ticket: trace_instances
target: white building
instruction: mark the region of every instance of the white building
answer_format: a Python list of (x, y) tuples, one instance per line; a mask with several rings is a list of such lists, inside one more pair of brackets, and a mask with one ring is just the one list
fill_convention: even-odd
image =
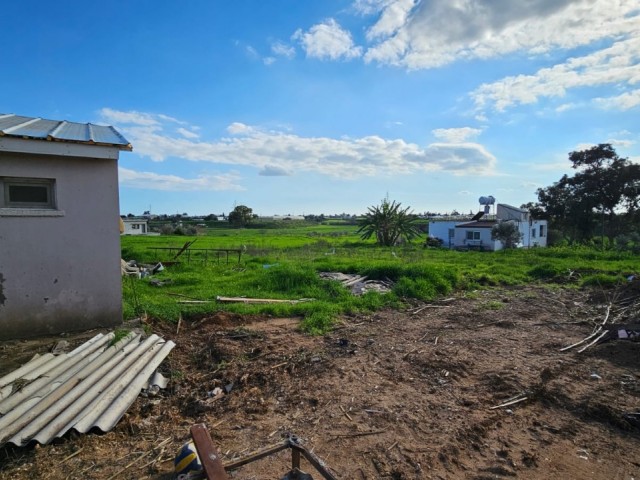
[(430, 219), (429, 226), (429, 237), (442, 239), (444, 247), (455, 249), (473, 249), (493, 251), (500, 250), (504, 247), (500, 241), (491, 240), (491, 230), (497, 223), (507, 221), (516, 223), (522, 239), (518, 244), (518, 248), (547, 247), (547, 220), (534, 220), (528, 211), (505, 204), (498, 204), (496, 216), (485, 216), (473, 221), (471, 217), (453, 219), (445, 217), (441, 219), (437, 217)]
[(145, 218), (122, 218), (124, 229), (122, 233), (124, 235), (142, 235), (148, 233), (148, 220)]

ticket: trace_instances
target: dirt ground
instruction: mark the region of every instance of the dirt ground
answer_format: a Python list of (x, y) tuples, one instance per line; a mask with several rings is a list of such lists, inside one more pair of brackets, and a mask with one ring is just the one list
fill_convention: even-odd
[[(295, 435), (341, 479), (476, 479), (517, 478), (640, 479), (640, 430), (626, 414), (640, 411), (640, 343), (618, 340), (596, 345), (579, 354), (576, 348), (561, 353), (559, 349), (585, 338), (606, 315), (606, 306), (613, 302), (609, 321), (631, 323), (638, 311), (638, 292), (609, 293), (540, 287), (483, 290), (426, 304), (412, 304), (404, 311), (386, 311), (343, 318), (337, 329), (325, 337), (310, 337), (297, 331), (297, 319), (242, 317), (223, 313), (182, 322), (178, 334), (175, 325), (151, 324), (154, 331), (178, 344), (161, 368), (173, 379), (168, 389), (155, 398), (139, 397), (113, 431), (105, 434), (69, 435), (51, 445), (22, 448), (6, 447), (0, 450), (0, 478), (101, 479), (173, 479), (173, 457), (188, 438), (190, 425), (204, 421), (226, 462)], [(289, 469), (290, 453), (283, 452), (238, 469), (232, 479), (280, 479)], [(0, 366), (6, 369), (8, 361), (50, 349), (56, 341), (0, 343)], [(522, 395), (528, 399), (505, 407), (491, 408)], [(317, 480), (322, 477), (303, 461), (303, 468)], [(216, 387), (230, 390), (226, 395), (210, 396)], [(74, 336), (70, 345), (84, 340)]]

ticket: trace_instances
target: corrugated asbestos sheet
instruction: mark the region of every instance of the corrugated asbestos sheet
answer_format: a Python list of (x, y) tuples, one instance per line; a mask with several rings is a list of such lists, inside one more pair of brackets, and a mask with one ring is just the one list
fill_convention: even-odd
[(0, 379), (0, 446), (10, 442), (20, 447), (34, 441), (45, 444), (73, 429), (81, 433), (85, 433), (95, 427), (104, 432), (112, 429), (148, 383), (154, 372), (175, 345), (172, 341), (167, 341), (154, 334), (143, 340), (139, 335), (130, 334), (113, 345), (109, 346), (114, 337), (112, 333), (107, 335), (99, 334), (70, 353), (55, 355), (49, 353), (35, 358), (24, 366)]
[(94, 145), (113, 146), (123, 150), (132, 150), (132, 146), (114, 127), (63, 121), (50, 120), (7, 114), (0, 114), (0, 136), (78, 143)]

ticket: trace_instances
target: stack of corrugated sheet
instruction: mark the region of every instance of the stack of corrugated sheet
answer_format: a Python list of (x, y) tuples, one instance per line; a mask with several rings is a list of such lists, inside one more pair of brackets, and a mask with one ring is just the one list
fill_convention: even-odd
[(114, 333), (106, 335), (99, 334), (70, 353), (55, 355), (49, 353), (35, 358), (24, 366), (0, 379), (0, 446), (9, 443), (21, 446), (33, 441), (45, 444), (73, 429), (84, 434), (94, 427), (106, 432), (114, 427), (146, 385), (156, 369), (176, 344), (171, 341), (167, 341), (154, 334), (143, 340), (139, 335), (130, 334), (113, 345)]

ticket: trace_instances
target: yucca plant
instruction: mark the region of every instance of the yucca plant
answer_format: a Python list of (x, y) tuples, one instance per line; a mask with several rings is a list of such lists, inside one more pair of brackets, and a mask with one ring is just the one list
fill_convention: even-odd
[(409, 212), (411, 207), (401, 208), (401, 202), (389, 201), (387, 197), (378, 205), (369, 207), (366, 215), (360, 220), (358, 232), (364, 241), (374, 236), (378, 244), (384, 246), (394, 246), (401, 238), (407, 241), (420, 236), (421, 232), (417, 223), (418, 219), (414, 214)]

